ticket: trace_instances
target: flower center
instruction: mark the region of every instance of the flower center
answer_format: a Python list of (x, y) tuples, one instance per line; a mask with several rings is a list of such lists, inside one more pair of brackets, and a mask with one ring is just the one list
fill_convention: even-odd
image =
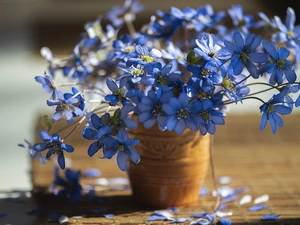
[(293, 38), (294, 36), (294, 32), (293, 31), (289, 31), (287, 35), (288, 35), (288, 38)]
[(228, 79), (224, 79), (222, 85), (223, 83), (223, 86), (227, 89), (231, 89), (235, 88), (236, 85), (229, 80)]
[(208, 112), (206, 111), (205, 111), (202, 113), (201, 114), (202, 119), (206, 121), (207, 120), (211, 117), (210, 116)]
[(248, 54), (246, 52), (242, 52), (239, 56), (242, 61), (245, 62), (246, 62), (246, 61), (248, 58)]
[(272, 104), (268, 106), (267, 111), (269, 112), (273, 112), (275, 108), (273, 104)]
[(124, 145), (118, 145), (117, 149), (120, 151), (124, 151), (125, 147), (124, 149)]
[(285, 60), (279, 60), (276, 62), (276, 66), (279, 68), (283, 68), (285, 64)]
[(189, 116), (190, 111), (186, 108), (184, 109), (182, 109), (177, 112), (177, 119), (179, 119), (188, 118)]
[(127, 53), (130, 53), (134, 51), (134, 46), (126, 46), (124, 51)]
[(148, 55), (144, 56), (141, 56), (142, 61), (145, 62), (155, 62), (156, 61), (155, 58), (152, 57)]
[(161, 116), (163, 113), (162, 106), (160, 105), (155, 105), (154, 110), (153, 108), (152, 114), (156, 117)]
[(216, 56), (217, 55), (216, 52), (212, 51), (208, 53), (208, 56), (212, 58)]

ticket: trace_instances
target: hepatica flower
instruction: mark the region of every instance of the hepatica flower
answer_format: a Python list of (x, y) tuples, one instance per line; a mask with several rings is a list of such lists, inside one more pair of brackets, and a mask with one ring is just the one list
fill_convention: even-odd
[(272, 98), (267, 102), (263, 104), (260, 108), (262, 115), (260, 129), (263, 130), (266, 126), (269, 121), (271, 126), (273, 134), (274, 132), (275, 134), (277, 130), (277, 126), (281, 127), (283, 126), (283, 122), (280, 116), (278, 115), (286, 115), (291, 113), (292, 111), (293, 110), (289, 107), (284, 105), (284, 97), (289, 89), (284, 89), (283, 91), (278, 94), (272, 96)]
[(40, 138), (45, 142), (35, 144), (32, 148), (34, 151), (39, 152), (44, 152), (42, 151), (48, 150), (46, 157), (48, 159), (54, 154), (56, 154), (58, 163), (61, 169), (65, 169), (65, 162), (64, 151), (70, 153), (74, 151), (74, 149), (71, 145), (65, 144), (63, 142), (58, 134), (56, 134), (50, 135), (47, 131), (43, 130), (41, 131), (40, 132)]
[(296, 80), (297, 76), (294, 69), (293, 64), (291, 61), (287, 60), (287, 59), (290, 54), (290, 53), (287, 49), (283, 47), (277, 48), (274, 43), (267, 41), (263, 41), (263, 46), (270, 56), (272, 62), (268, 62), (260, 68), (259, 73), (263, 73), (266, 72), (270, 74), (271, 74), (269, 82), (273, 85), (278, 84), (282, 84), (285, 78), (286, 78), (289, 83), (294, 83)]

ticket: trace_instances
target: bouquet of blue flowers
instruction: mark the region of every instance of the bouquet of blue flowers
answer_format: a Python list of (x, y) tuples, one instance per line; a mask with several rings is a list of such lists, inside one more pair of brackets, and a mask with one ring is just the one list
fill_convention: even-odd
[[(82, 123), (86, 124), (81, 136), (92, 141), (86, 152), (91, 158), (101, 149), (104, 158), (110, 159), (116, 155), (119, 168), (124, 172), (127, 168), (128, 159), (139, 164), (140, 156), (133, 148), (140, 140), (130, 138), (128, 130), (137, 128), (137, 121), (147, 129), (157, 125), (162, 132), (174, 131), (181, 135), (187, 128), (202, 135), (215, 134), (217, 125), (224, 125), (228, 104), (240, 104), (251, 99), (261, 102), (259, 109), (262, 115), (261, 119), (260, 130), (264, 129), (269, 122), (273, 133), (284, 124), (281, 115), (290, 114), (294, 108), (300, 106), (299, 88), (300, 84), (297, 80), (296, 70), (300, 59), (300, 26), (295, 25), (295, 11), (288, 7), (285, 23), (277, 16), (269, 18), (262, 12), (258, 13), (260, 20), (255, 22), (253, 15), (244, 14), (243, 8), (239, 5), (234, 5), (226, 11), (214, 12), (211, 5), (200, 6), (197, 10), (188, 7), (182, 10), (172, 6), (169, 12), (158, 11), (151, 17), (149, 22), (137, 31), (133, 23), (136, 18), (136, 14), (142, 11), (143, 7), (138, 0), (126, 0), (124, 5), (115, 7), (109, 12), (84, 26), (85, 30), (70, 56), (65, 59), (55, 58), (48, 47), (41, 48), (41, 53), (48, 63), (48, 72), (41, 76), (36, 76), (35, 80), (42, 85), (44, 91), (50, 94), (47, 105), (53, 109), (51, 118), (45, 118), (46, 130), (39, 131), (42, 142), (33, 145), (28, 142), (21, 146), (27, 148), (33, 158), (38, 157), (42, 164), (54, 154), (58, 156), (58, 163), (61, 169), (65, 168), (64, 154), (73, 152), (74, 148), (66, 143), (68, 138)], [(65, 119), (74, 128), (63, 138), (51, 128), (53, 123)], [(60, 74), (69, 82), (59, 84), (55, 79)], [(267, 100), (260, 98), (259, 93), (272, 92)], [(225, 17), (231, 18), (232, 24), (225, 23)], [(259, 91), (250, 91), (253, 86), (259, 86)], [(72, 88), (64, 93), (62, 87)]]

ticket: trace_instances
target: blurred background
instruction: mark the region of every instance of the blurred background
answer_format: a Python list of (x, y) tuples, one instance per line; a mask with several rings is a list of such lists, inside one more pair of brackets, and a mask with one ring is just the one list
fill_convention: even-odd
[[(47, 69), (47, 64), (40, 54), (41, 47), (47, 46), (52, 50), (55, 56), (64, 58), (71, 51), (79, 38), (80, 33), (84, 31), (83, 27), (85, 23), (96, 19), (98, 15), (104, 14), (117, 4), (123, 4), (122, 0), (0, 0), (0, 74), (1, 78), (0, 87), (0, 113), (1, 131), (0, 140), (1, 146), (0, 153), (0, 191), (17, 189), (22, 190), (29, 190), (31, 186), (29, 173), (30, 167), (30, 159), (27, 151), (17, 146), (24, 138), (33, 141), (35, 129), (36, 116), (49, 109), (44, 102), (48, 99), (48, 94), (44, 93), (40, 85), (33, 80), (34, 76), (43, 74)], [(188, 6), (196, 8), (205, 4), (211, 4), (215, 11), (226, 10), (233, 5), (238, 4), (242, 5), (246, 14), (252, 14), (256, 16), (258, 11), (263, 11), (270, 17), (277, 15), (284, 19), (287, 7), (293, 7), (297, 13), (295, 1), (282, 0), (279, 4), (273, 1), (261, 0), (246, 1), (230, 0), (223, 1), (215, 0), (206, 1), (200, 0), (149, 0), (140, 0), (145, 7), (145, 11), (138, 15), (135, 25), (140, 27), (149, 21), (149, 17), (155, 13), (157, 8), (167, 12), (171, 5), (182, 9)], [(251, 107), (256, 103), (248, 101), (242, 108), (238, 105), (231, 108), (231, 113), (259, 113), (258, 107)], [(299, 17), (296, 22), (299, 23)]]

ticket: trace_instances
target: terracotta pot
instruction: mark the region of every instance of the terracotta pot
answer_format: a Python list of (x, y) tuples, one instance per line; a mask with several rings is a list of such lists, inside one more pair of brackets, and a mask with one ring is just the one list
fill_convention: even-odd
[(195, 205), (199, 199), (199, 191), (203, 184), (205, 179), (209, 163), (210, 135), (202, 136), (199, 131), (195, 132), (188, 130), (179, 135), (174, 132), (160, 131), (156, 125), (150, 129), (145, 129), (140, 122), (138, 128), (134, 130), (130, 131), (130, 135), (140, 140), (140, 143), (135, 148), (141, 156), (141, 160), (139, 164), (130, 163), (127, 171), (131, 183), (134, 201), (140, 205), (160, 209), (177, 206), (188, 206)]

